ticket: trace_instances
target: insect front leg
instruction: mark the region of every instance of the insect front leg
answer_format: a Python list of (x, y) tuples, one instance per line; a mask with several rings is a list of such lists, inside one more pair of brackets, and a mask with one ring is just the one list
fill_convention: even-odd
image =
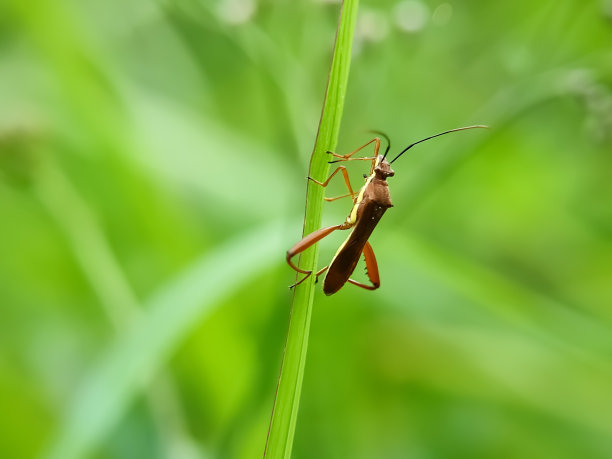
[(349, 193), (347, 194), (330, 198), (326, 197), (324, 197), (324, 200), (328, 202), (330, 202), (347, 197), (350, 197), (354, 199), (354, 194)]
[[(375, 138), (366, 143), (355, 150), (345, 155), (340, 155), (336, 153), (330, 152), (332, 151), (327, 151), (327, 153), (335, 157), (340, 159), (336, 161), (330, 161), (330, 163), (333, 163), (341, 161), (356, 160), (375, 160), (378, 154), (380, 147), (380, 137), (375, 137)], [(375, 143), (374, 152), (374, 157), (352, 158), (350, 157), (352, 156), (373, 142)]]
[(320, 182), (313, 178), (309, 176), (308, 179), (319, 185), (326, 188), (330, 181), (339, 171), (342, 172), (345, 182), (349, 191), (349, 194), (337, 197), (331, 198), (323, 198), (327, 201), (333, 201), (341, 198), (350, 196), (354, 199), (355, 194), (352, 188), (346, 167), (340, 165), (328, 178), (325, 182)]
[[(317, 242), (336, 230), (341, 229), (346, 229), (346, 224), (342, 224), (320, 229), (308, 235), (290, 249), (287, 252), (286, 259), (288, 264), (297, 272), (305, 274), (305, 276), (290, 287), (298, 285), (308, 278), (312, 273), (312, 271), (304, 270), (295, 265), (292, 261), (293, 257), (307, 249)], [(321, 274), (327, 267), (317, 273), (317, 276)]]

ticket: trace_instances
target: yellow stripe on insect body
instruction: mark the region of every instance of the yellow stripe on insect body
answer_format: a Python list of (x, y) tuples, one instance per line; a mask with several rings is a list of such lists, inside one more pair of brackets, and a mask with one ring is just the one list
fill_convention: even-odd
[(357, 219), (357, 213), (359, 206), (363, 200), (364, 195), (367, 188), (370, 183), (374, 177), (373, 173), (366, 181), (365, 185), (361, 189), (358, 195), (350, 214), (347, 218), (347, 223), (354, 225)]

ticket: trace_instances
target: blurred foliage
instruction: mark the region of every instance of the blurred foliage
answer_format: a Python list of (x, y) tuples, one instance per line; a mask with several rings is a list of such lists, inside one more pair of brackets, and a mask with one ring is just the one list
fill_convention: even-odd
[[(323, 96), (338, 13), (336, 2), (262, 0), (57, 1), (32, 4), (10, 0), (0, 3), (0, 398), (5, 414), (0, 421), (0, 457), (123, 458), (259, 457), (263, 450), (288, 320), (292, 272), (284, 263), (284, 250), (299, 238), (307, 167)], [(424, 2), (416, 0), (362, 1), (339, 152), (348, 152), (368, 139), (367, 129), (383, 129), (393, 140), (392, 150), (442, 130), (473, 123), (489, 123), (491, 131), (456, 133), (422, 145), (395, 163), (396, 176), (389, 181), (394, 204), (371, 239), (380, 265), (382, 288), (373, 293), (348, 286), (332, 297), (316, 296), (294, 457), (299, 458), (463, 458), (609, 458), (612, 454), (612, 99), (612, 9), (611, 1)], [(340, 222), (349, 210), (346, 200), (326, 204), (324, 224)], [(321, 258), (331, 257), (343, 234), (321, 243)], [(359, 183), (362, 165), (350, 164), (354, 183)], [(328, 190), (329, 196), (343, 193), (341, 180)]]

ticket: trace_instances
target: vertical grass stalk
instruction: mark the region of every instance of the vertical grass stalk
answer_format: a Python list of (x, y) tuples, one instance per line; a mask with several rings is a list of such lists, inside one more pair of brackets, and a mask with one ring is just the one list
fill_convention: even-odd
[[(307, 351), (315, 283), (315, 276), (310, 276), (307, 280), (295, 288), (288, 333), (268, 435), (264, 457), (275, 458), (290, 458), (296, 424)], [(359, 0), (345, 0), (342, 5), (331, 66), (316, 140), (310, 164), (309, 176), (321, 181), (325, 180), (329, 171), (327, 150), (335, 151), (339, 133), (348, 79), (354, 31)], [(307, 188), (306, 206), (303, 230), (303, 236), (320, 228), (324, 189), (309, 182)], [(319, 249), (315, 246), (302, 253), (298, 265), (305, 270), (316, 270)]]

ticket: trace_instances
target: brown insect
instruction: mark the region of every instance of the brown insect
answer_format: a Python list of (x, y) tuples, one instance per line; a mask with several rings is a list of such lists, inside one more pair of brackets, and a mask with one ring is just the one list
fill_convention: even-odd
[[(476, 125), (449, 130), (426, 138), (409, 145), (391, 161), (385, 159), (391, 145), (387, 135), (375, 132), (385, 137), (388, 143), (384, 155), (379, 155), (380, 138), (376, 137), (350, 153), (343, 155), (327, 152), (338, 159), (329, 163), (354, 160), (372, 161), (369, 175), (364, 174), (365, 183), (356, 195), (352, 189), (346, 167), (340, 166), (331, 174), (325, 182), (319, 182), (311, 177), (307, 178), (320, 186), (326, 187), (337, 172), (342, 173), (349, 192), (348, 194), (332, 198), (325, 198), (326, 202), (350, 196), (353, 200), (353, 207), (345, 221), (341, 224), (320, 229), (308, 235), (287, 251), (287, 262), (296, 271), (306, 275), (290, 287), (298, 285), (308, 278), (313, 272), (301, 269), (292, 262), (292, 258), (336, 230), (353, 229), (348, 237), (338, 250), (329, 265), (316, 272), (317, 281), (320, 275), (327, 271), (323, 284), (323, 292), (327, 295), (334, 294), (347, 282), (368, 290), (374, 290), (380, 287), (380, 278), (376, 258), (368, 240), (374, 229), (388, 208), (393, 207), (389, 192), (387, 179), (395, 174), (390, 165), (405, 152), (417, 144), (436, 137), (453, 132), (476, 128), (487, 128), (483, 125)], [(371, 286), (350, 278), (362, 253), (365, 259), (367, 273)], [(352, 156), (374, 142), (374, 157), (353, 158)]]

